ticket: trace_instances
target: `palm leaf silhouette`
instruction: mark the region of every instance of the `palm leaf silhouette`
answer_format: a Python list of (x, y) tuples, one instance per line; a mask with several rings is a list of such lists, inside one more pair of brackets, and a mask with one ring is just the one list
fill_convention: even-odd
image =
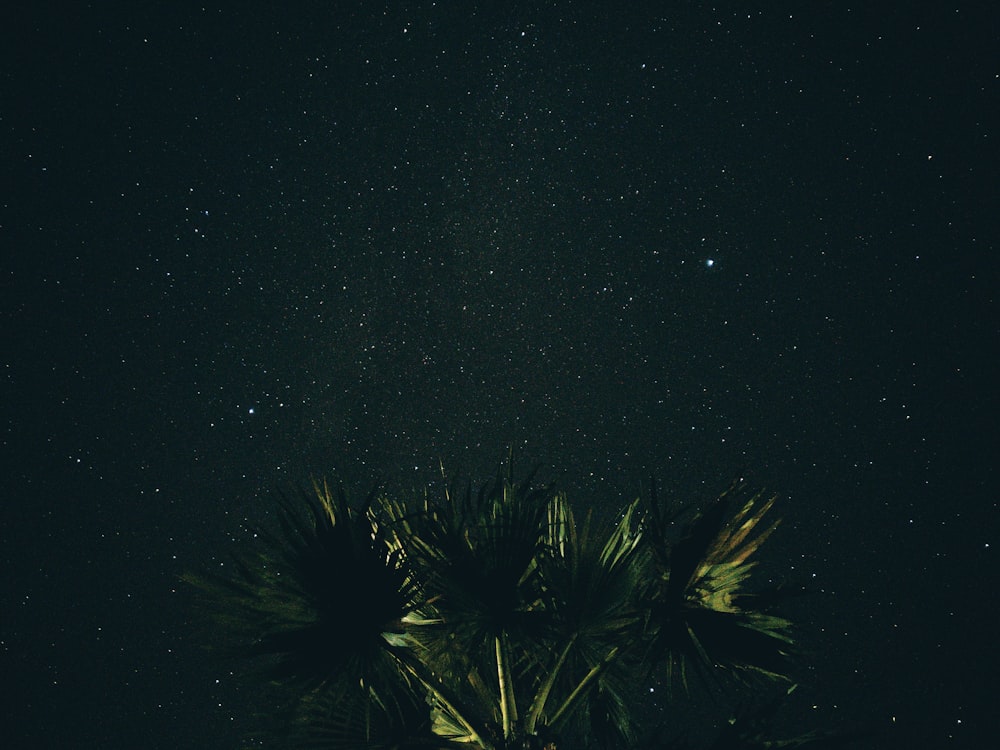
[[(737, 672), (749, 670), (776, 678), (785, 676), (791, 643), (790, 621), (753, 607), (757, 595), (748, 591), (745, 585), (756, 562), (750, 560), (779, 523), (762, 524), (775, 499), (757, 492), (746, 499), (736, 513), (728, 513), (732, 502), (744, 494), (741, 486), (733, 485), (690, 522), (681, 540), (671, 546), (664, 537), (665, 522), (655, 499), (650, 504), (650, 540), (656, 574), (647, 598), (646, 627), (651, 640), (648, 657), (666, 663), (668, 675), (678, 674), (686, 686), (689, 666), (705, 668), (721, 667)], [(782, 598), (774, 588), (756, 602), (772, 601)]]
[[(534, 482), (535, 472), (516, 482), (510, 464), (484, 485), (448, 483), (443, 494), (393, 498), (374, 492), (353, 504), (341, 486), (315, 485), (311, 496), (281, 502), (280, 534), (266, 537), (264, 551), (236, 562), (230, 573), (186, 577), (216, 603), (217, 619), (233, 634), (240, 653), (254, 658), (268, 679), (285, 691), (282, 741), (293, 747), (335, 750), (444, 750), (461, 747), (485, 750), (592, 748), (626, 750), (637, 747), (638, 692), (651, 673), (664, 669), (685, 684), (691, 667), (709, 674), (755, 674), (786, 679), (791, 639), (789, 622), (769, 610), (788, 594), (780, 586), (755, 592), (750, 585), (757, 552), (778, 524), (765, 519), (775, 500), (734, 485), (693, 518), (675, 541), (668, 533), (681, 514), (664, 509), (653, 485), (648, 496), (628, 504), (614, 525), (598, 525), (590, 512), (578, 520), (564, 494)], [(829, 736), (809, 735), (778, 743), (767, 739), (766, 712), (736, 717), (715, 748), (823, 747)]]

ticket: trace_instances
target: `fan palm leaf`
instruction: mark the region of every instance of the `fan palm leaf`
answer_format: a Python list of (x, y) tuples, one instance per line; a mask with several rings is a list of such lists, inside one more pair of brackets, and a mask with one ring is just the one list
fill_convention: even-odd
[(283, 683), (301, 683), (307, 691), (321, 688), (347, 696), (361, 685), (394, 687), (401, 675), (391, 652), (391, 642), (403, 632), (403, 618), (420, 604), (420, 589), (396, 540), (377, 523), (371, 508), (376, 494), (370, 494), (360, 506), (351, 506), (342, 488), (332, 491), (326, 484), (314, 486), (314, 495), (301, 498), (309, 513), (305, 518), (286, 500), (281, 501), (280, 536), (265, 535), (265, 550), (255, 557), (236, 562), (236, 577), (217, 575), (186, 577), (215, 602), (214, 610), (236, 639), (236, 649), (261, 661), (268, 678)]
[[(525, 725), (529, 733), (545, 725), (561, 730), (571, 718), (592, 733), (602, 717), (613, 715), (623, 719), (625, 712), (621, 701), (623, 676), (622, 659), (624, 644), (634, 636), (637, 620), (634, 593), (643, 568), (639, 531), (635, 518), (637, 503), (631, 504), (624, 512), (619, 523), (603, 534), (596, 529), (591, 514), (579, 526), (564, 495), (556, 495), (550, 503), (546, 545), (547, 554), (540, 558), (540, 573), (549, 647), (535, 650), (537, 654), (550, 655), (546, 661), (537, 665), (539, 673), (544, 676), (538, 684)], [(619, 726), (623, 737), (629, 734), (623, 721)]]
[[(537, 617), (537, 557), (542, 547), (549, 487), (532, 487), (533, 473), (518, 483), (498, 472), (497, 478), (474, 493), (470, 484), (458, 492), (452, 485), (442, 501), (429, 508), (424, 520), (413, 523), (407, 545), (424, 576), (428, 598), (433, 601), (436, 618), (432, 625), (413, 636), (421, 645), (429, 663), (451, 665), (450, 674), (458, 674), (474, 688), (472, 695), (486, 699), (489, 693), (481, 688), (495, 680), (499, 699), (498, 705), (489, 698), (477, 713), (485, 718), (494, 718), (499, 707), (500, 737), (513, 736), (519, 715), (516, 683), (523, 656), (518, 644), (530, 632)], [(462, 665), (454, 664), (460, 657), (466, 662)]]
[(750, 559), (778, 525), (778, 521), (765, 525), (764, 518), (773, 505), (774, 497), (765, 498), (760, 492), (750, 496), (734, 514), (729, 512), (731, 502), (742, 494), (742, 487), (735, 485), (721, 495), (690, 523), (680, 541), (671, 545), (663, 538), (661, 512), (655, 501), (650, 504), (649, 540), (655, 572), (648, 595), (647, 632), (650, 638), (650, 658), (666, 662), (668, 675), (678, 674), (685, 685), (688, 666), (723, 667), (736, 672), (749, 670), (775, 678), (784, 676), (791, 643), (790, 624), (786, 619), (753, 608), (754, 596), (746, 587), (747, 579), (756, 563)]

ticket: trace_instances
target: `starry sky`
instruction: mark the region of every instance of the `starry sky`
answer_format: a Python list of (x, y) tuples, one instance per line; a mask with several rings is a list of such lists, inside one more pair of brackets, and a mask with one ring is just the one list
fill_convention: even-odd
[(6, 748), (238, 747), (257, 696), (201, 652), (181, 573), (219, 565), (273, 518), (273, 492), (334, 474), (363, 493), (377, 481), (397, 493), (436, 481), (441, 461), (451, 471), (483, 478), (511, 446), (519, 459), (609, 516), (655, 475), (662, 493), (685, 503), (711, 498), (737, 476), (781, 495), (782, 528), (766, 545), (762, 576), (808, 580), (815, 594), (791, 604), (809, 658), (788, 708), (788, 727), (882, 726), (876, 747), (981, 747), (995, 720), (998, 521), (995, 468), (998, 247), (998, 15), (985, 4), (781, 3), (603, 3), (104, 3), (3, 13), (0, 80), (0, 324), (1, 336), (0, 675), (17, 697), (2, 704)]

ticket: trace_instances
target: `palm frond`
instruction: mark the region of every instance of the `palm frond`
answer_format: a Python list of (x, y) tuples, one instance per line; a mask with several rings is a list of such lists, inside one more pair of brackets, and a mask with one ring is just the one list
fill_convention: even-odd
[(396, 540), (382, 532), (370, 511), (374, 492), (358, 507), (351, 506), (342, 487), (333, 492), (325, 484), (314, 487), (314, 497), (302, 497), (309, 514), (305, 518), (285, 499), (281, 505), (281, 537), (267, 537), (267, 549), (235, 565), (236, 575), (192, 576), (189, 580), (218, 601), (217, 611), (247, 654), (264, 658), (270, 678), (285, 681), (300, 681), (309, 686), (340, 682), (354, 685), (360, 680), (376, 681), (396, 672), (384, 653), (388, 643), (385, 636), (401, 631), (403, 619), (421, 600), (420, 589)]
[[(528, 732), (546, 724), (563, 731), (570, 720), (588, 727), (584, 735), (596, 732), (602, 716), (614, 715), (625, 719), (624, 706), (612, 704), (623, 693), (622, 642), (634, 639), (638, 619), (634, 596), (637, 584), (644, 570), (635, 502), (627, 508), (616, 526), (601, 534), (593, 524), (591, 513), (579, 526), (564, 495), (556, 495), (550, 503), (545, 555), (541, 556), (539, 565), (543, 607), (547, 623), (546, 641), (534, 652), (549, 658), (534, 665), (542, 678), (535, 690), (526, 725)], [(603, 696), (598, 703), (593, 696)]]
[(424, 576), (428, 598), (432, 598), (445, 635), (474, 650), (492, 641), (500, 634), (525, 628), (530, 619), (535, 571), (535, 558), (541, 546), (549, 487), (531, 487), (530, 479), (517, 484), (503, 478), (474, 492), (469, 484), (462, 492), (448, 491), (444, 501), (430, 507), (427, 519), (415, 526), (408, 540), (408, 548)]
[(791, 641), (789, 620), (753, 608), (754, 598), (746, 586), (755, 562), (750, 559), (778, 525), (777, 521), (764, 528), (762, 522), (775, 500), (758, 493), (750, 496), (735, 513), (729, 514), (729, 505), (743, 490), (735, 484), (690, 523), (683, 538), (671, 547), (665, 539), (651, 537), (654, 560), (669, 562), (666, 569), (660, 568), (652, 586), (647, 613), (647, 631), (651, 638), (650, 657), (666, 662), (668, 675), (678, 675), (685, 684), (689, 667), (707, 668), (722, 667), (736, 673), (747, 670), (776, 678), (784, 676)]

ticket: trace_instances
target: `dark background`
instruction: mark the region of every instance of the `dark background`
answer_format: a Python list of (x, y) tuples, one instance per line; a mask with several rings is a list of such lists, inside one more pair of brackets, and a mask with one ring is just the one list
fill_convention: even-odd
[(221, 564), (273, 518), (272, 492), (335, 473), (362, 492), (378, 479), (392, 492), (427, 484), (447, 469), (484, 477), (512, 445), (524, 464), (540, 461), (577, 501), (610, 515), (654, 474), (666, 495), (683, 502), (710, 498), (736, 476), (779, 493), (784, 524), (764, 549), (763, 577), (809, 578), (816, 594), (793, 605), (809, 664), (781, 722), (788, 729), (876, 724), (886, 730), (871, 747), (987, 747), (995, 742), (998, 517), (996, 497), (998, 26), (989, 4), (761, 3), (732, 8), (691, 3), (535, 3), (245, 3), (221, 6), (166, 3), (37, 5), (32, 13), (3, 11), (0, 79), (2, 408), (0, 651), (5, 748), (237, 747), (257, 697), (201, 652), (181, 573)]

